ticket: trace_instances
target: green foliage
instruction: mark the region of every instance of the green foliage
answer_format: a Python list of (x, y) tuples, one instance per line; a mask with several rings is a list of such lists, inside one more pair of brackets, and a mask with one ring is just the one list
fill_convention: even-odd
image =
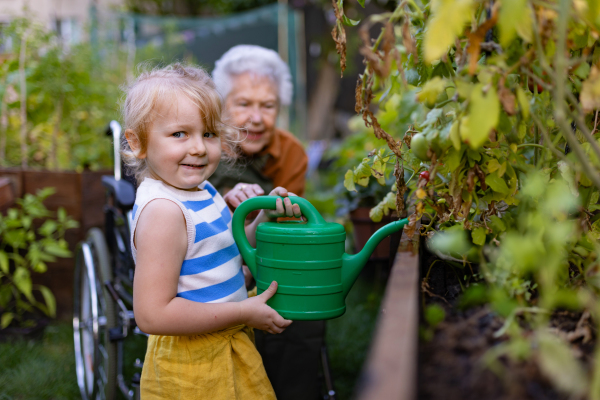
[[(108, 121), (117, 117), (117, 102), (120, 96), (119, 87), (125, 75), (124, 64), (99, 54), (115, 53), (117, 60), (125, 58), (117, 55), (115, 49), (99, 45), (95, 47), (87, 43), (76, 44), (67, 49), (61, 44), (60, 40), (51, 33), (27, 19), (15, 19), (2, 33), (13, 38), (14, 47), (12, 53), (8, 53), (0, 67), (0, 94), (7, 123), (0, 134), (4, 143), (0, 149), (0, 162), (5, 166), (23, 165), (23, 161), (29, 166), (56, 169), (80, 170), (87, 167), (96, 169), (111, 165), (110, 140), (101, 133)], [(26, 104), (26, 154), (22, 154), (21, 139), (21, 129), (23, 122), (20, 110), (23, 100)], [(26, 98), (22, 96), (20, 74), (22, 69), (25, 75)], [(25, 46), (25, 58), (20, 60), (21, 46)]]
[(76, 380), (75, 361), (73, 341), (73, 328), (71, 323), (60, 322), (49, 325), (44, 331), (44, 337), (40, 340), (24, 340), (20, 338), (10, 341), (0, 343), (0, 398), (5, 399), (75, 399), (81, 396)]
[[(17, 18), (1, 31), (3, 36), (12, 38), (12, 52), (4, 54), (0, 67), (0, 96), (2, 120), (0, 124), (0, 166), (26, 166), (37, 168), (80, 171), (86, 168), (95, 170), (112, 165), (112, 152), (111, 139), (103, 133), (110, 120), (119, 118), (119, 102), (122, 96), (121, 86), (134, 75), (134, 63), (142, 61), (148, 68), (165, 61), (169, 62), (182, 54), (182, 38), (170, 31), (166, 32), (164, 46), (156, 46), (151, 43), (135, 51), (135, 59), (121, 43), (97, 39), (67, 46), (53, 33), (25, 18)], [(26, 123), (21, 114), (21, 107), (24, 101), (26, 108)], [(21, 72), (25, 78), (25, 97), (22, 92)], [(25, 122), (25, 142), (22, 141), (22, 127)], [(24, 45), (24, 59), (19, 58)]]
[[(36, 308), (52, 318), (56, 312), (56, 301), (50, 290), (42, 285), (32, 284), (32, 273), (44, 273), (47, 269), (47, 263), (55, 261), (57, 257), (72, 257), (67, 243), (64, 239), (65, 231), (78, 226), (77, 222), (71, 219), (61, 207), (55, 215), (44, 206), (43, 201), (55, 192), (53, 188), (45, 188), (34, 195), (28, 194), (17, 201), (19, 207), (9, 209), (5, 216), (0, 216), (0, 330), (11, 324), (24, 326), (31, 323), (27, 318)], [(35, 295), (36, 290), (40, 295), (42, 302)]]
[[(600, 24), (597, 2), (507, 0), (500, 2), (434, 0), (424, 4), (415, 1), (401, 2), (393, 13), (372, 17), (371, 22), (381, 22), (381, 34), (374, 41), (363, 37), (366, 68), (357, 85), (356, 107), (371, 135), (387, 143), (383, 148), (361, 153), (344, 176), (344, 185), (350, 192), (373, 181), (384, 157), (389, 170), (410, 171), (408, 180), (400, 172), (371, 214), (373, 220), (381, 217), (383, 206), (398, 205), (397, 212), (408, 210), (411, 223), (404, 232), (412, 235), (417, 221), (425, 214), (431, 222), (419, 231), (439, 255), (454, 262), (479, 264), (482, 286), (465, 294), (464, 305), (489, 302), (499, 314), (513, 319), (516, 312), (535, 309), (536, 317), (530, 320), (534, 330), (545, 326), (550, 311), (560, 308), (587, 310), (600, 322), (600, 245), (600, 161), (598, 110), (600, 106), (600, 81), (598, 35)], [(600, 372), (595, 372), (595, 382), (578, 381), (579, 390), (559, 379), (554, 380), (561, 389), (580, 396), (584, 391), (599, 400)], [(514, 348), (522, 348), (519, 330), (512, 321), (510, 327)], [(555, 345), (549, 342), (539, 349), (541, 360), (547, 358)], [(545, 372), (552, 380), (556, 371), (549, 366)], [(600, 371), (599, 350), (594, 369)]]
[(178, 15), (188, 17), (191, 15), (204, 15), (225, 14), (245, 11), (276, 2), (275, 0), (230, 0), (226, 1), (220, 0), (126, 0), (125, 5), (128, 11), (136, 13), (145, 13), (163, 15)]

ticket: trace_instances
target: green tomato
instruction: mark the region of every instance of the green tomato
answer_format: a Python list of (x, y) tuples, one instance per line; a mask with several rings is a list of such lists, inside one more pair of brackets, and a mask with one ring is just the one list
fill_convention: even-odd
[(427, 154), (429, 149), (429, 144), (427, 140), (424, 135), (420, 133), (416, 133), (416, 134), (412, 136), (411, 143), (411, 149), (413, 154), (418, 158), (423, 161), (427, 161), (430, 159)]

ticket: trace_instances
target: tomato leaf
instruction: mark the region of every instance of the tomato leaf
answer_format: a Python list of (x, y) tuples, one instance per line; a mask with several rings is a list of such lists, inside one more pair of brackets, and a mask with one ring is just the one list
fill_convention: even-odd
[(352, 170), (348, 170), (345, 175), (344, 182), (344, 187), (349, 191), (356, 191), (356, 189), (354, 179), (354, 174)]
[(462, 31), (466, 23), (470, 21), (473, 13), (472, 4), (473, 0), (433, 0), (431, 9), (434, 15), (428, 22), (424, 40), (425, 54), (425, 61), (429, 63), (439, 58), (448, 51), (448, 47), (454, 44), (455, 39)]
[(485, 183), (493, 189), (496, 192), (506, 195), (510, 194), (510, 190), (505, 181), (499, 176), (497, 172), (487, 175), (485, 179)]
[(466, 129), (461, 131), (461, 136), (463, 140), (467, 141), (472, 149), (476, 149), (483, 145), (488, 140), (491, 129), (495, 128), (498, 122), (500, 109), (499, 100), (495, 89), (491, 86), (486, 94), (483, 93), (483, 84), (477, 84), (471, 95), (471, 103), (469, 116), (466, 122)]
[(527, 0), (503, 0), (499, 15), (498, 23), (500, 32), (500, 43), (505, 49), (515, 37), (517, 34), (524, 40), (528, 42), (532, 42), (532, 36), (533, 32), (532, 27), (532, 15)]
[(484, 227), (479, 227), (474, 230), (471, 233), (473, 243), (481, 246), (485, 244), (486, 238), (486, 231)]

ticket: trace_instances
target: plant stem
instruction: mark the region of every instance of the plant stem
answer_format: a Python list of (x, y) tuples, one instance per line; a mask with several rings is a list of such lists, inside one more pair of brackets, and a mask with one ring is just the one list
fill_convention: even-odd
[(554, 78), (555, 82), (554, 98), (555, 102), (555, 116), (557, 124), (561, 129), (563, 134), (582, 166), (585, 173), (595, 186), (600, 189), (600, 176), (592, 167), (566, 119), (565, 85), (566, 73), (566, 63), (565, 54), (567, 50), (566, 45), (567, 30), (569, 15), (570, 0), (559, 0), (559, 9), (557, 25), (558, 37), (556, 45), (556, 51), (555, 66), (556, 70)]
[[(6, 88), (0, 103), (0, 161), (2, 164), (6, 164), (6, 143), (7, 139), (8, 117), (8, 110), (6, 98)], [(6, 79), (4, 79), (4, 84), (6, 83)]]
[(528, 147), (532, 147), (546, 149), (546, 146), (538, 144), (530, 143), (524, 143), (516, 146), (518, 147), (516, 148)]
[(568, 160), (564, 154), (553, 145), (549, 135), (542, 123), (534, 114), (531, 114), (532, 119), (537, 126), (539, 130), (544, 138), (545, 143), (549, 143), (545, 147), (553, 153), (557, 157), (568, 164), (571, 167), (576, 170), (578, 170), (573, 163)]
[(27, 137), (27, 99), (26, 78), (25, 74), (26, 50), (27, 38), (29, 33), (26, 29), (22, 36), (18, 70), (19, 68), (21, 100), (20, 111), (21, 122), (20, 135), (21, 145), (20, 143), (21, 151), (21, 164), (22, 168), (26, 168), (28, 163), (27, 160), (27, 154), (28, 150), (26, 141)]
[(409, 185), (408, 184), (413, 178), (417, 173), (416, 171), (413, 171), (413, 173), (409, 179), (405, 182), (405, 185)]
[[(577, 99), (570, 91), (564, 91), (564, 94), (575, 110), (566, 109), (567, 112), (576, 123), (579, 129), (590, 144), (597, 157), (600, 158), (600, 146), (593, 136), (593, 131), (591, 132), (585, 123), (584, 119), (581, 116), (585, 114), (581, 108)], [(549, 68), (542, 67), (544, 71), (556, 82), (556, 73)], [(532, 75), (536, 81), (542, 81), (534, 75)], [(544, 87), (547, 90), (551, 90), (549, 85), (548, 88)], [(566, 70), (566, 59), (565, 61), (565, 72)]]

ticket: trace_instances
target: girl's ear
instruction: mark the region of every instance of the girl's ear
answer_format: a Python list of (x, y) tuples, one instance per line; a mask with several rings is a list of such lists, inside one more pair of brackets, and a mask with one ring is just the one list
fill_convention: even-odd
[(141, 159), (145, 158), (146, 154), (142, 152), (141, 148), (141, 144), (138, 137), (131, 129), (127, 129), (125, 132), (125, 137), (136, 158)]

